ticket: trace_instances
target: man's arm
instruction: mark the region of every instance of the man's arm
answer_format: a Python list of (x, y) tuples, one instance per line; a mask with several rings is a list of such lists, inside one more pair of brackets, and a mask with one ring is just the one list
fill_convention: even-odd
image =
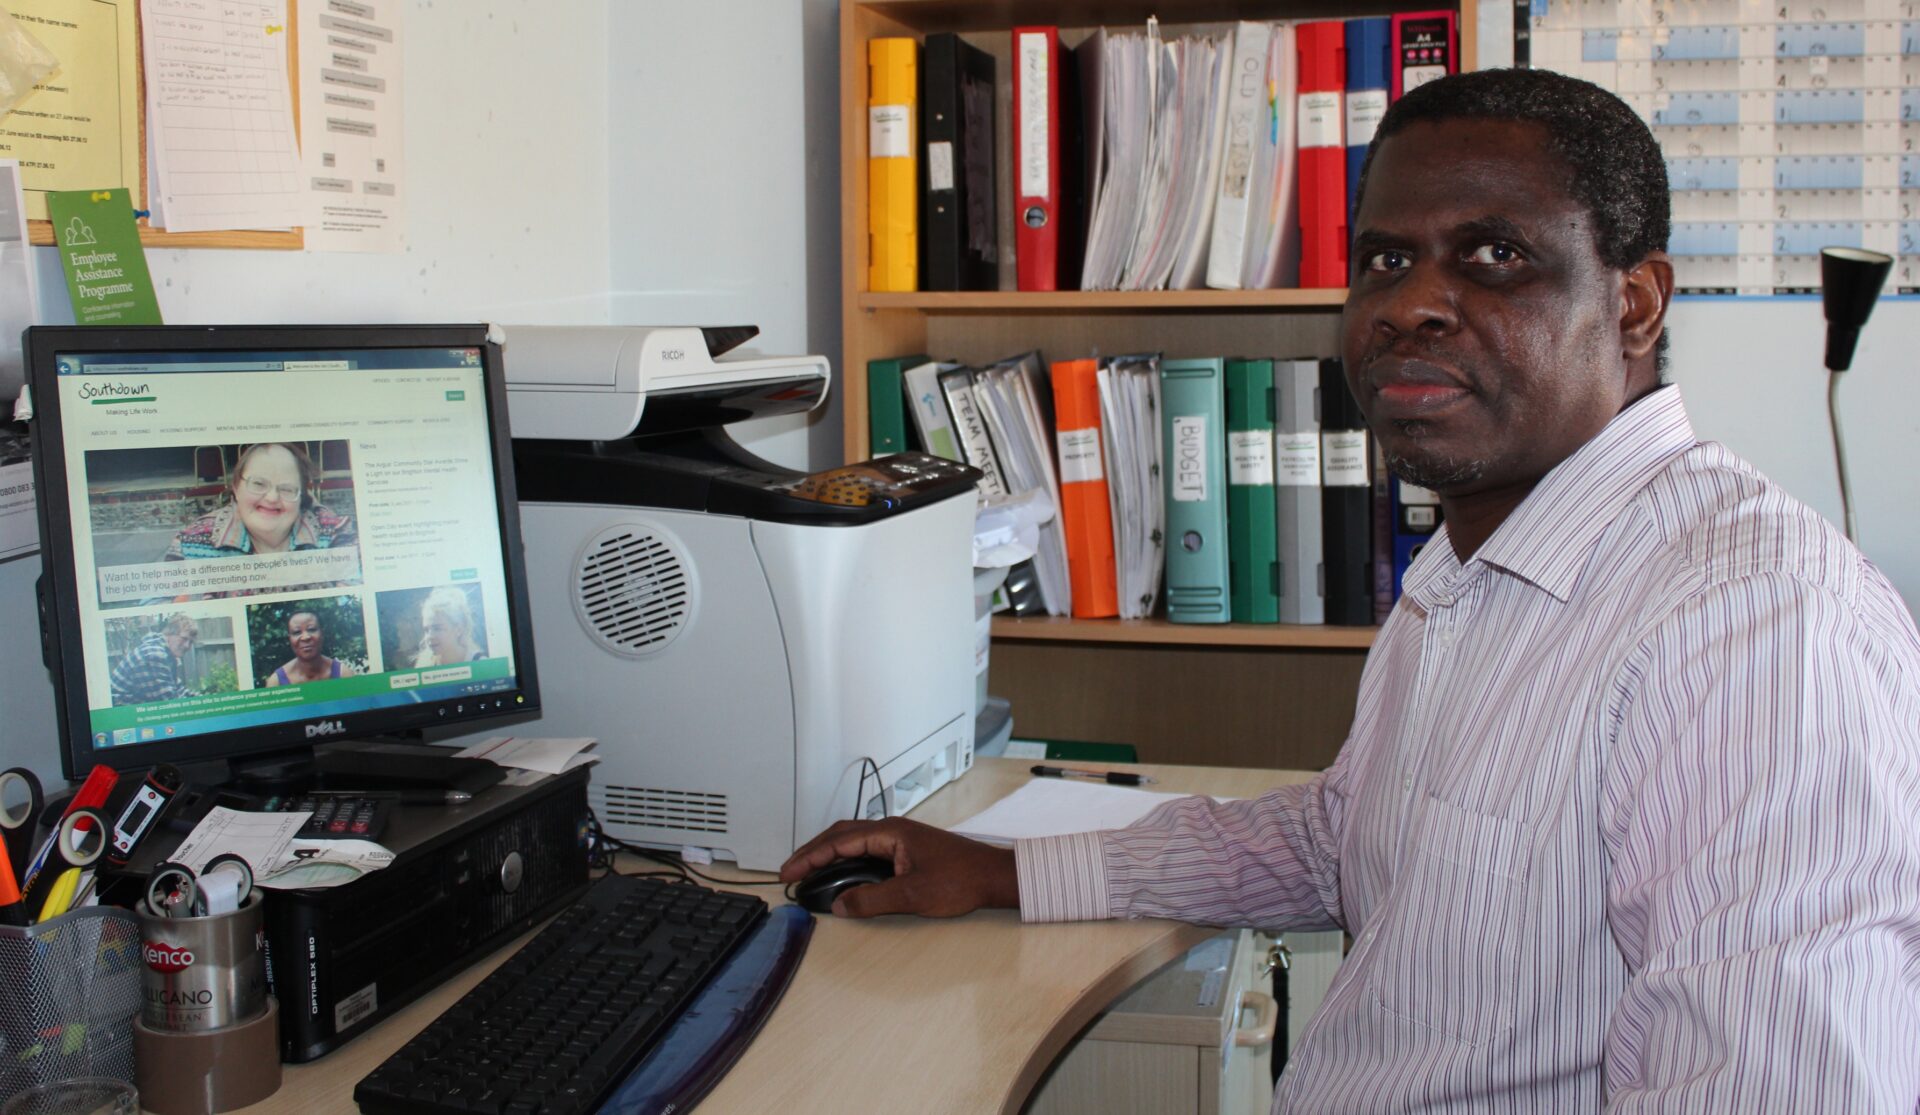
[(1338, 834), (1345, 771), (1345, 750), (1332, 768), (1306, 783), (1282, 787), (1250, 800), (1219, 802), (1201, 796), (1169, 801), (1126, 829), (1017, 842), (1016, 849), (1022, 918), (1031, 921), (1080, 920), (1111, 917), (1164, 917), (1209, 924), (1255, 925), (1301, 929), (1328, 929), (1343, 926), (1338, 875)]
[(1888, 589), (1847, 599), (1789, 577), (1770, 573), (1715, 587), (1690, 602), (1647, 639), (1621, 679), (1622, 703), (1602, 786), (1602, 825), (1611, 863), (1606, 909), (1629, 977), (1607, 1032), (1605, 1054), (1608, 1111), (1915, 1111), (1920, 1086), (1920, 768), (1920, 644)]

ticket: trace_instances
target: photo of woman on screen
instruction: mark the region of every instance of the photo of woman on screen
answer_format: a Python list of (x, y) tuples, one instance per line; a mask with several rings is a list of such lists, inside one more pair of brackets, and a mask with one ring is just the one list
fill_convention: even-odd
[(288, 618), (287, 639), (294, 657), (275, 669), (265, 683), (269, 687), (291, 685), (352, 676), (358, 672), (351, 664), (325, 654), (325, 635), (319, 615), (311, 611), (299, 611)]
[(328, 509), (314, 495), (314, 467), (303, 445), (285, 443), (257, 443), (242, 451), (233, 469), (222, 504), (180, 530), (164, 557), (171, 561), (342, 547), (357, 544), (353, 520)]
[(417, 667), (443, 666), (472, 661), (486, 656), (476, 638), (467, 593), (458, 587), (444, 586), (430, 592), (421, 605), (421, 640), (413, 664)]

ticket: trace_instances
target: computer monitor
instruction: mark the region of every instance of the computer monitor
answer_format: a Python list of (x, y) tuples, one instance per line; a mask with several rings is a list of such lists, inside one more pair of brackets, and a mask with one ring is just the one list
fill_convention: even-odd
[(34, 327), (25, 334), (43, 563), (40, 586), (46, 653), (57, 690), (63, 771), (76, 778), (98, 762), (117, 768), (235, 759), (531, 713), (539, 705), (499, 349), (484, 326)]

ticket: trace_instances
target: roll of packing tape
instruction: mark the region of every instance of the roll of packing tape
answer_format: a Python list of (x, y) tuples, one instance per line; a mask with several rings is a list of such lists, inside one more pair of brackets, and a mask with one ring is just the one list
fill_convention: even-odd
[(261, 1101), (276, 1092), (282, 1081), (278, 1035), (278, 1006), (270, 996), (263, 1011), (250, 1020), (217, 1029), (183, 1033), (154, 1028), (138, 1015), (134, 1020), (135, 1075), (142, 1108), (156, 1115), (214, 1115)]

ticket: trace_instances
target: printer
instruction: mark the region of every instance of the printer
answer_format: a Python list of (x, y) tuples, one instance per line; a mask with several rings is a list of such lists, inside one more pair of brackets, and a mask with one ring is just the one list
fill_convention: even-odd
[(738, 420), (811, 410), (824, 401), (831, 377), (824, 357), (729, 358), (756, 328), (508, 327), (504, 331), (511, 431), (543, 711), (527, 733), (600, 740), (589, 800), (607, 834), (650, 847), (703, 849), (748, 869), (774, 869), (802, 842), (838, 819), (903, 814), (973, 764), (975, 692), (971, 552), (977, 470), (923, 454), (899, 454), (811, 474), (782, 469), (745, 451), (722, 427)]

